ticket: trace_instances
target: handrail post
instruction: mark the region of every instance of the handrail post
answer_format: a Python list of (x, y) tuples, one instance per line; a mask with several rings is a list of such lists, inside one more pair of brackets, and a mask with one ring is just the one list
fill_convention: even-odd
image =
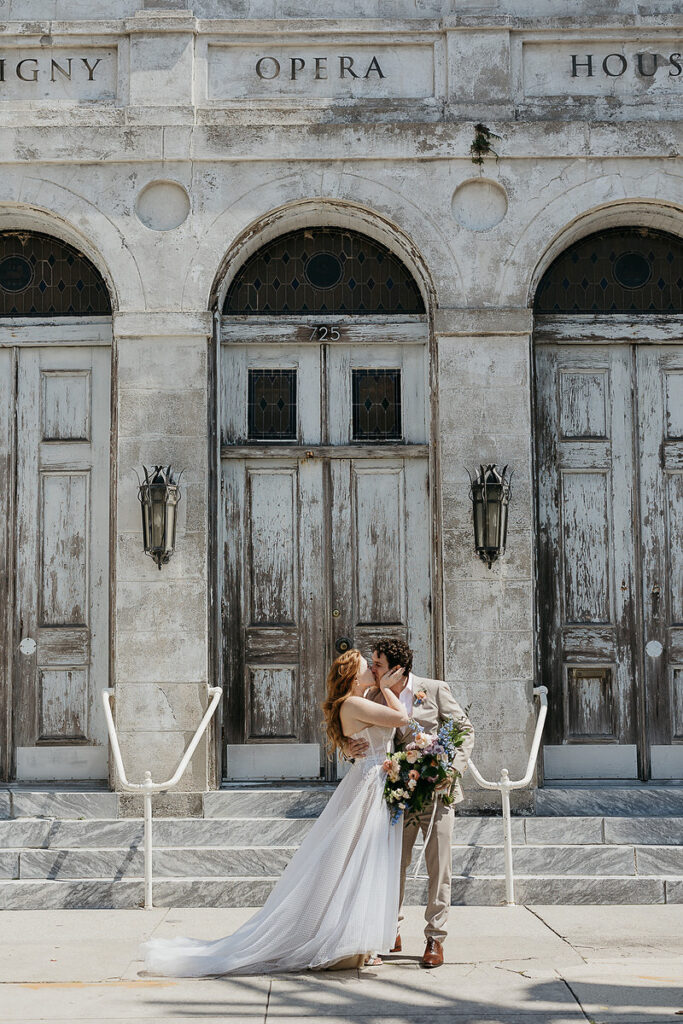
[(144, 860), (145, 882), (145, 909), (153, 910), (152, 878), (153, 839), (152, 832), (153, 825), (152, 816), (152, 779), (150, 771), (145, 771), (145, 783), (148, 784), (143, 794), (144, 808)]
[(526, 772), (522, 780), (510, 781), (508, 769), (502, 767), (499, 782), (488, 781), (482, 776), (471, 759), (468, 759), (468, 765), (476, 782), (481, 788), (498, 790), (501, 796), (504, 839), (504, 850), (506, 889), (506, 905), (515, 906), (512, 842), (510, 790), (525, 788), (531, 781), (540, 747), (541, 737), (548, 709), (547, 694), (547, 686), (534, 687), (533, 695), (539, 697), (540, 708)]
[(169, 790), (178, 784), (222, 696), (222, 688), (207, 686), (208, 694), (211, 699), (201, 721), (174, 774), (167, 782), (153, 783), (151, 771), (145, 771), (143, 783), (130, 783), (127, 778), (123, 762), (111, 708), (111, 699), (116, 693), (112, 688), (102, 689), (102, 697), (109, 738), (121, 789), (127, 792), (141, 793), (143, 797), (144, 813), (144, 909), (153, 909), (152, 893), (153, 857), (152, 813), (152, 796), (156, 793)]
[(506, 884), (506, 902), (508, 906), (514, 905), (514, 887), (512, 841), (509, 773), (507, 768), (501, 769), (500, 786), (502, 805), (504, 836), (504, 849)]

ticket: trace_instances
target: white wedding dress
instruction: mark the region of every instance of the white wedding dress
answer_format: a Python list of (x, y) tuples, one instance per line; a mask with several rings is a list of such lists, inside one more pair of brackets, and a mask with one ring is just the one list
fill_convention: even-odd
[(322, 967), (346, 957), (390, 950), (396, 936), (399, 896), (399, 878), (402, 838), (402, 820), (391, 825), (389, 809), (383, 797), (385, 774), (381, 767), (394, 730), (373, 725), (354, 735), (367, 739), (370, 745), (365, 757), (357, 759), (293, 857), (263, 907), (232, 935), (211, 941), (187, 938), (153, 939), (143, 945), (146, 970), (154, 974), (183, 977), (230, 974), (272, 973)]

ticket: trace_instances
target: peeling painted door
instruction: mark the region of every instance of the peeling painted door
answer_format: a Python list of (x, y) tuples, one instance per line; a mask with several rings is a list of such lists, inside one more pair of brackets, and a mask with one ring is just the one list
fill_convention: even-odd
[(648, 747), (650, 775), (654, 779), (683, 779), (683, 345), (638, 346), (635, 353), (637, 381), (641, 532), (642, 536), (642, 573), (640, 583), (643, 614), (643, 643), (645, 730)]
[[(222, 389), (223, 659), (226, 700), (227, 777), (233, 779), (334, 777), (334, 767), (326, 760), (321, 711), (327, 667), (346, 644), (370, 654), (373, 640), (385, 634), (406, 638), (416, 650), (416, 663), (425, 674), (432, 670), (430, 563), (430, 524), (425, 397), (425, 344), (369, 344), (359, 331), (357, 344), (287, 345), (279, 327), (280, 345), (267, 345), (262, 328), (255, 327), (252, 344), (245, 325), (236, 339), (222, 346)], [(362, 403), (369, 418), (370, 396), (400, 405), (400, 423), (392, 420), (387, 441), (365, 439), (356, 404)], [(261, 432), (253, 406), (260, 405), (274, 404), (271, 421), (286, 438), (249, 438)], [(293, 403), (291, 422), (279, 407)]]
[(10, 474), (16, 478), (14, 510), (8, 536), (12, 545), (14, 592), (11, 613), (11, 647), (9, 663), (10, 724), (13, 752), (10, 774), (20, 780), (104, 779), (107, 775), (106, 731), (100, 705), (100, 689), (108, 685), (108, 614), (110, 349), (106, 347), (27, 347), (1, 353), (10, 373), (3, 381), (16, 409), (16, 421), (6, 425), (15, 453)]
[(536, 346), (537, 405), (536, 429), (539, 524), (538, 592), (541, 680), (550, 687), (550, 706), (544, 756), (545, 778), (674, 778), (683, 775), (683, 704), (683, 540), (683, 353), (680, 346), (609, 344)]

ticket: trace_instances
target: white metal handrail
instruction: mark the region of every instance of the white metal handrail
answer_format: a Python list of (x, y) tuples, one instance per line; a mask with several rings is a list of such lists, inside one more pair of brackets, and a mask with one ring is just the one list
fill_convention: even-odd
[(102, 696), (109, 737), (121, 787), (125, 791), (142, 793), (144, 802), (144, 839), (145, 909), (153, 909), (152, 896), (152, 796), (156, 793), (169, 790), (178, 784), (221, 698), (223, 688), (207, 686), (208, 694), (211, 699), (203, 717), (173, 776), (166, 782), (158, 783), (152, 782), (152, 772), (145, 771), (143, 783), (132, 783), (127, 780), (111, 708), (111, 698), (115, 696), (115, 690), (111, 688), (102, 690)]
[(529, 785), (535, 769), (543, 729), (548, 710), (547, 687), (540, 686), (533, 689), (534, 695), (539, 697), (540, 708), (526, 772), (523, 778), (517, 781), (510, 780), (508, 769), (502, 767), (499, 782), (492, 782), (484, 779), (472, 761), (468, 759), (468, 766), (480, 787), (492, 790), (499, 790), (501, 794), (503, 819), (506, 887), (506, 905), (515, 906), (510, 803), (510, 791), (524, 788)]

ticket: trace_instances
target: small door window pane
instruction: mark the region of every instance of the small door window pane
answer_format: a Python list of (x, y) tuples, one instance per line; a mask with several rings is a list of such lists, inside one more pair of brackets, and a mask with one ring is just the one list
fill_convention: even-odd
[(296, 369), (249, 369), (248, 386), (248, 436), (250, 440), (278, 441), (289, 440), (296, 440)]
[(353, 369), (352, 375), (353, 439), (374, 441), (383, 440), (397, 440), (402, 438), (401, 413), (401, 371), (397, 369)]

